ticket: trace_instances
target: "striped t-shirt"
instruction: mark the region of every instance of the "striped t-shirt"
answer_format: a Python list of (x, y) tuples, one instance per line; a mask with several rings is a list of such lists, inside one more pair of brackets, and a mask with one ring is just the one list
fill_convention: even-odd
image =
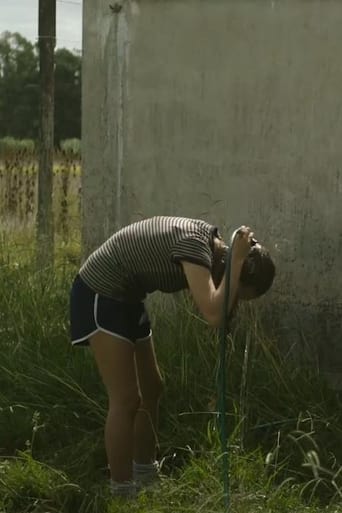
[(134, 302), (143, 300), (147, 294), (157, 290), (170, 293), (187, 288), (187, 281), (180, 262), (186, 261), (198, 264), (211, 270), (213, 261), (213, 241), (218, 229), (204, 221), (178, 217), (158, 216), (131, 224), (121, 229), (113, 235), (95, 251), (88, 258), (80, 269), (80, 275), (84, 282), (96, 292), (102, 295), (124, 301)]

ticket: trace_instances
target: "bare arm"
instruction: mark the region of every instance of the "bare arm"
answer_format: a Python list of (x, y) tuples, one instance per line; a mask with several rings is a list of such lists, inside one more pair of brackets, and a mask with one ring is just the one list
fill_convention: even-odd
[[(213, 281), (210, 270), (199, 265), (184, 261), (182, 263), (190, 291), (199, 310), (210, 325), (215, 327), (219, 327), (222, 320), (226, 281), (225, 274), (217, 290)], [(230, 288), (229, 295), (228, 314), (230, 313), (237, 299), (241, 269), (250, 249), (250, 241), (253, 236), (253, 234), (249, 228), (242, 227), (241, 232), (232, 252), (230, 279)]]

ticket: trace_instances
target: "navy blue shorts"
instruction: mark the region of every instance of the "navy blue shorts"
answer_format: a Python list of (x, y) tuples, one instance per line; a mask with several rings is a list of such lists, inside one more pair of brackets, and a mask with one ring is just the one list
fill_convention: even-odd
[(71, 339), (73, 345), (89, 345), (89, 337), (99, 331), (107, 333), (119, 338), (133, 343), (149, 339), (151, 335), (151, 327), (147, 312), (143, 302), (130, 304), (106, 297), (96, 293), (77, 275), (72, 286), (70, 298), (70, 317)]

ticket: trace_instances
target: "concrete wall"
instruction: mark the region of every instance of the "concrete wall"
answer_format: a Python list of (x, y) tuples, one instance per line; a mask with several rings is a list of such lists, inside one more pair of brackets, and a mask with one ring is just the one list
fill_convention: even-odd
[(83, 99), (84, 211), (86, 248), (90, 249), (120, 225), (155, 214), (199, 216), (219, 225), (225, 233), (244, 222), (254, 226), (258, 237), (269, 245), (276, 257), (279, 272), (276, 284), (268, 299), (275, 305), (294, 305), (281, 325), (285, 330), (299, 325), (309, 339), (324, 338), (323, 365), (338, 374), (342, 369), (342, 232), (341, 228), (342, 212), (342, 75), (341, 46), (342, 2), (336, 1), (237, 1), (203, 0), (126, 2), (119, 13), (112, 12), (106, 0), (85, 0)]

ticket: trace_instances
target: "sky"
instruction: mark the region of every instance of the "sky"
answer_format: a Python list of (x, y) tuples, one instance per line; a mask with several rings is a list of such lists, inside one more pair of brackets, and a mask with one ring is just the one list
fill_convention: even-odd
[[(38, 0), (0, 0), (0, 34), (5, 31), (18, 32), (28, 39), (33, 42), (37, 41), (38, 31)], [(65, 47), (71, 50), (76, 49), (81, 51), (82, 45), (82, 0), (57, 0), (57, 48)]]

